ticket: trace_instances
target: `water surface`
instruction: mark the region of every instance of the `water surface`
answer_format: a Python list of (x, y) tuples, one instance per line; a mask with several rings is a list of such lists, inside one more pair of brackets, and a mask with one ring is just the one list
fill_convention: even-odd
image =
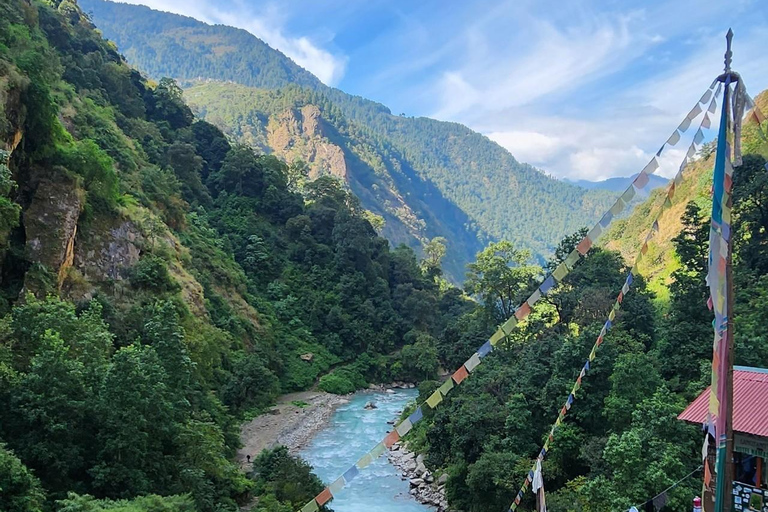
[[(380, 441), (393, 426), (386, 423), (393, 420), (408, 402), (416, 398), (417, 389), (398, 390), (393, 394), (378, 392), (361, 392), (354, 395), (349, 402), (338, 408), (326, 428), (319, 432), (308, 446), (302, 450), (301, 456), (313, 466), (316, 474), (327, 484), (333, 481)], [(401, 480), (400, 473), (387, 460), (386, 454), (362, 471), (329, 505), (335, 512), (429, 512), (434, 510), (415, 501), (409, 494), (409, 482)], [(369, 401), (374, 402), (378, 408), (373, 410), (365, 410), (364, 405)]]

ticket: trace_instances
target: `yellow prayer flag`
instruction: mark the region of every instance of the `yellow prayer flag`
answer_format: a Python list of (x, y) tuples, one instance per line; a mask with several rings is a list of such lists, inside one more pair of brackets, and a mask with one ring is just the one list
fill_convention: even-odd
[(442, 396), (438, 389), (427, 399), (426, 403), (432, 408), (436, 408), (438, 404), (442, 401)]
[(372, 463), (373, 459), (373, 457), (370, 453), (366, 453), (356, 464), (356, 465), (359, 469), (363, 469), (365, 468)]
[(560, 281), (568, 274), (568, 270), (566, 265), (564, 264), (566, 263), (561, 263), (555, 270), (552, 275), (553, 276), (555, 280)]

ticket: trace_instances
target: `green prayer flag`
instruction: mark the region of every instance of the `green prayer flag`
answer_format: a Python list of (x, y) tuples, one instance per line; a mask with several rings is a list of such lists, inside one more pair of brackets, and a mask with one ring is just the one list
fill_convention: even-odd
[(313, 500), (305, 505), (301, 510), (301, 512), (316, 512), (320, 509), (319, 508), (315, 500), (313, 498)]
[(377, 458), (387, 451), (387, 449), (383, 442), (378, 444), (372, 449), (370, 453), (373, 458), (375, 459)]
[(450, 378), (449, 378), (440, 386), (439, 390), (443, 396), (445, 396), (452, 390), (454, 386), (454, 381)]

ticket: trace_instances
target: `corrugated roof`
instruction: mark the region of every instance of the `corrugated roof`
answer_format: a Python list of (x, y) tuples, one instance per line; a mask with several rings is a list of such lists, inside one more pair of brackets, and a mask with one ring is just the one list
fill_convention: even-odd
[[(734, 431), (751, 434), (763, 437), (768, 437), (768, 369), (741, 367), (734, 367), (734, 409), (733, 413)], [(704, 424), (708, 409), (710, 389), (708, 388), (700, 395), (679, 415), (678, 419), (694, 423)]]

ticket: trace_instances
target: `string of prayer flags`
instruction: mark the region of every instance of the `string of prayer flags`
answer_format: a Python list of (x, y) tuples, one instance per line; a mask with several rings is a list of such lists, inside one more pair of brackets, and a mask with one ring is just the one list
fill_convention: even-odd
[[(640, 261), (648, 249), (648, 244), (660, 231), (659, 220), (664, 212), (671, 206), (671, 198), (674, 194), (676, 185), (680, 183), (689, 157), (686, 154), (675, 177), (670, 180), (665, 199), (652, 224), (650, 230), (631, 270), (628, 274), (614, 304), (609, 312), (608, 317), (589, 354), (587, 360), (580, 371), (579, 375), (560, 412), (548, 438), (536, 459), (532, 470), (535, 475), (536, 467), (539, 467), (549, 448), (556, 430), (562, 423), (567, 412), (571, 409), (577, 392), (581, 386), (582, 379), (591, 368), (591, 363), (595, 360), (597, 351), (604, 341), (605, 336), (612, 327), (617, 313), (620, 308), (624, 298), (630, 290)], [(527, 487), (525, 483), (509, 508), (509, 512), (513, 512), (517, 509)], [(704, 138), (695, 137), (688, 150), (689, 154), (692, 147), (694, 151)], [(713, 104), (718, 95), (716, 92), (712, 100)], [(586, 251), (579, 250), (579, 245), (577, 251), (583, 255)]]
[[(302, 508), (300, 512), (315, 512), (330, 500), (363, 469), (367, 467), (410, 431), (424, 416), (424, 407), (436, 408), (453, 388), (465, 380), (481, 363), (483, 358), (487, 356), (501, 340), (506, 339), (514, 328), (530, 314), (533, 306), (542, 296), (547, 294), (568, 275), (580, 258), (586, 256), (590, 248), (615, 217), (623, 211), (636, 194), (635, 183), (629, 185), (617, 201), (568, 256), (552, 273), (545, 278), (539, 287), (515, 312), (459, 369), (435, 391), (409, 417), (398, 423), (391, 432), (369, 452), (365, 454), (347, 471)], [(648, 176), (657, 170), (659, 165), (655, 155), (639, 175), (648, 180)], [(555, 431), (554, 426), (544, 446), (541, 456), (545, 455)], [(578, 383), (589, 368), (590, 361), (587, 361), (580, 373)], [(556, 425), (560, 425), (568, 409), (564, 407)], [(518, 498), (522, 498), (524, 491), (520, 491)], [(632, 282), (628, 279), (626, 287)], [(571, 398), (569, 406), (574, 402)], [(610, 313), (615, 315), (615, 309)]]

